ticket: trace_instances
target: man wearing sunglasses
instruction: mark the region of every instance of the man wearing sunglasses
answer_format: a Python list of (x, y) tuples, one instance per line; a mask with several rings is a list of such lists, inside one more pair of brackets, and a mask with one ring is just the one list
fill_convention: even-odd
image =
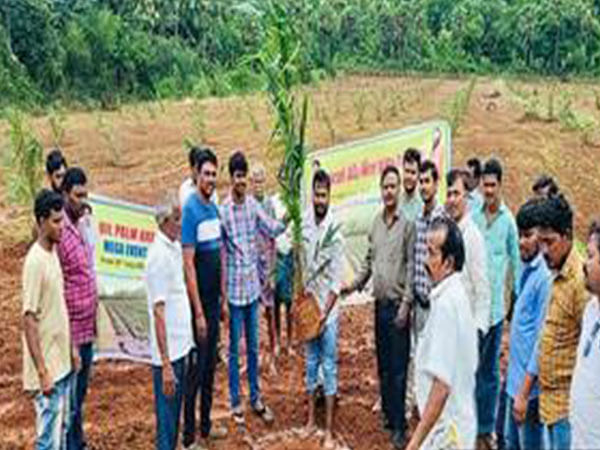
[(597, 379), (600, 372), (600, 230), (600, 222), (594, 221), (590, 228), (587, 247), (587, 257), (584, 268), (587, 289), (594, 297), (587, 303), (582, 322), (582, 331), (577, 352), (577, 358), (571, 388), (570, 420), (572, 431), (572, 449), (585, 449), (600, 448), (600, 384)]

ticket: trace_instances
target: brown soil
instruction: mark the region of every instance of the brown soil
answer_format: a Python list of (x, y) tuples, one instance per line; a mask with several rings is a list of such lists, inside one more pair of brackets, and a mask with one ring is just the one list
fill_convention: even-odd
[[(592, 216), (599, 211), (594, 198), (600, 190), (598, 156), (600, 149), (580, 132), (563, 131), (559, 122), (523, 120), (524, 110), (504, 81), (479, 79), (458, 135), (453, 137), (455, 164), (463, 163), (471, 155), (500, 157), (505, 165), (505, 196), (513, 211), (529, 194), (532, 181), (541, 171), (553, 174), (576, 207), (576, 233), (582, 237)], [(70, 163), (86, 167), (96, 192), (151, 205), (166, 188), (177, 188), (187, 171), (182, 139), (195, 136), (193, 122), (199, 108), (189, 101), (123, 107), (119, 112), (102, 113), (114, 145), (122, 155), (116, 166), (98, 124), (98, 113), (68, 113), (63, 147)], [(309, 140), (315, 149), (368, 136), (442, 116), (443, 104), (468, 82), (463, 80), (369, 77), (347, 77), (304, 90), (312, 99)], [(9, 205), (0, 189), (0, 378), (0, 449), (32, 448), (33, 442), (33, 411), (31, 403), (21, 390), (20, 270), (27, 245), (21, 243), (29, 234), (29, 212)], [(129, 363), (104, 361), (96, 365), (86, 407), (86, 429), (92, 449), (152, 449), (155, 423), (150, 368)], [(336, 425), (338, 444), (355, 449), (390, 448), (387, 435), (381, 432), (377, 415), (370, 411), (377, 394), (371, 306), (346, 308), (342, 317), (339, 362), (340, 395)], [(321, 443), (318, 435), (304, 440), (297, 432), (307, 416), (303, 384), (303, 362), (301, 356), (281, 358), (278, 377), (263, 373), (262, 386), (266, 401), (278, 416), (273, 428), (266, 428), (248, 413), (249, 434), (239, 435), (227, 417), (227, 386), (224, 366), (218, 370), (214, 416), (228, 424), (231, 437), (213, 448), (317, 449)], [(253, 161), (262, 160), (270, 173), (269, 186), (274, 189), (278, 155), (268, 145), (272, 120), (262, 95), (200, 101), (205, 123), (205, 142), (214, 147), (223, 162), (236, 147), (245, 149)], [(590, 85), (557, 85), (556, 90), (572, 92), (574, 109), (597, 115)], [(47, 118), (38, 118), (33, 124), (49, 147), (51, 140)], [(357, 124), (357, 106), (361, 96), (367, 103), (364, 124)], [(521, 89), (546, 93), (549, 85), (514, 83)], [(222, 166), (218, 189), (225, 194), (227, 178)], [(393, 93), (398, 93), (398, 109), (396, 116), (391, 113)], [(4, 148), (7, 133), (1, 133), (0, 148)], [(0, 132), (7, 127), (0, 123)]]

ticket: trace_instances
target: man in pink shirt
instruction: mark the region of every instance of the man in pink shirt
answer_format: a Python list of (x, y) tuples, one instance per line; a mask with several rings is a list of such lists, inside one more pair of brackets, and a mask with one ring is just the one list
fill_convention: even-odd
[(81, 367), (75, 379), (71, 408), (71, 424), (68, 437), (69, 449), (83, 449), (87, 447), (83, 434), (83, 404), (86, 394), (93, 357), (93, 342), (96, 336), (96, 316), (98, 299), (96, 277), (92, 263), (93, 253), (80, 230), (79, 223), (85, 213), (87, 194), (87, 178), (82, 168), (72, 167), (67, 170), (62, 185), (62, 189), (65, 201), (64, 216), (64, 227), (58, 247), (58, 254), (63, 272), (64, 294), (69, 316), (72, 343), (74, 348), (78, 350), (81, 362)]

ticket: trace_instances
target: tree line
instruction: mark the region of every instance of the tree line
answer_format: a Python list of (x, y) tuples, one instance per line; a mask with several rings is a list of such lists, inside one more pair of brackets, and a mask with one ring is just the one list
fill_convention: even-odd
[[(0, 109), (12, 105), (33, 109), (56, 102), (88, 104), (92, 106), (111, 107), (120, 102), (188, 96), (225, 95), (262, 88), (267, 81), (258, 69), (256, 57), (268, 41), (263, 0), (3, 0), (0, 5)], [(298, 52), (298, 63), (294, 81), (306, 83), (343, 70), (380, 70), (483, 74), (500, 73), (595, 77), (600, 71), (600, 0), (280, 0), (285, 19), (294, 23), (294, 42), (288, 43), (291, 51)]]

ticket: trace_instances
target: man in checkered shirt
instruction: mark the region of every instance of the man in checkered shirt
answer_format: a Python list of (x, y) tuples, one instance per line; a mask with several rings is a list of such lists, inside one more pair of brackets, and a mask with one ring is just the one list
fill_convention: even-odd
[(86, 394), (93, 357), (93, 343), (96, 336), (96, 319), (98, 299), (96, 279), (93, 261), (93, 250), (80, 230), (79, 223), (85, 213), (87, 194), (87, 176), (81, 168), (73, 167), (67, 170), (62, 185), (62, 189), (65, 200), (64, 217), (64, 227), (58, 247), (58, 254), (62, 269), (64, 285), (64, 294), (69, 316), (71, 335), (74, 347), (78, 350), (81, 363), (81, 367), (75, 378), (74, 393), (71, 406), (71, 423), (68, 436), (68, 448), (79, 449), (87, 448), (83, 433), (83, 404)]

